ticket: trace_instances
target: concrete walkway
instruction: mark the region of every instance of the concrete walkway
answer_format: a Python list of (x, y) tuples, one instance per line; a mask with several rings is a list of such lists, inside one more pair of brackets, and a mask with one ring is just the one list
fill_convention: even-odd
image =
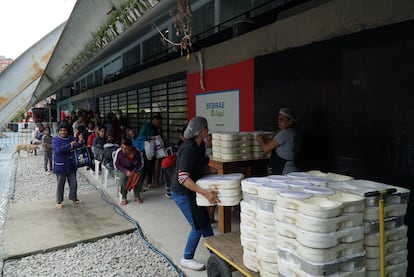
[[(118, 214), (108, 201), (118, 206), (119, 202), (119, 195), (112, 178), (107, 181), (112, 187), (104, 188), (101, 184), (101, 175), (97, 180), (91, 173), (83, 168), (79, 172), (86, 176), (92, 184), (96, 186), (98, 190), (78, 195), (83, 202), (80, 206), (75, 205), (66, 201), (62, 210), (54, 209), (54, 199), (43, 201), (35, 201), (18, 204), (10, 204), (3, 232), (5, 251), (7, 258), (19, 257), (34, 253), (75, 245), (80, 242), (91, 241), (104, 237), (132, 231), (134, 226), (122, 216)], [(164, 188), (146, 190), (143, 197), (144, 203), (139, 205), (133, 201), (133, 193), (128, 194), (129, 203), (125, 206), (118, 208), (136, 221), (149, 241), (160, 251), (170, 258), (178, 267), (190, 227), (174, 202), (174, 201), (164, 196)], [(197, 260), (207, 263), (209, 255), (201, 240), (195, 256)], [(196, 272), (182, 269), (187, 276), (208, 276), (206, 271)], [(235, 232), (239, 230), (238, 218), (236, 213), (232, 228)], [(217, 226), (213, 225), (214, 231), (218, 234)], [(233, 276), (241, 276), (236, 272)]]

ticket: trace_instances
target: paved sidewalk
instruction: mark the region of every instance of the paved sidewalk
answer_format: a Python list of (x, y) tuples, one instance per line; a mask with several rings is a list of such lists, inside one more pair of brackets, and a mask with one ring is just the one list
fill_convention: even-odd
[[(75, 245), (80, 242), (91, 241), (104, 237), (126, 232), (131, 232), (134, 228), (133, 224), (117, 213), (108, 201), (120, 207), (118, 208), (136, 221), (149, 241), (160, 251), (167, 256), (178, 266), (181, 259), (184, 247), (190, 227), (179, 210), (174, 201), (164, 196), (164, 188), (151, 189), (145, 192), (143, 197), (144, 203), (139, 205), (133, 201), (133, 193), (128, 194), (129, 203), (125, 206), (119, 206), (119, 195), (116, 186), (105, 188), (101, 185), (101, 175), (98, 180), (91, 172), (83, 168), (78, 171), (88, 178), (91, 183), (97, 187), (96, 191), (80, 194), (79, 198), (84, 202), (80, 205), (75, 205), (66, 200), (63, 209), (59, 210), (54, 208), (54, 199), (14, 204), (10, 204), (7, 214), (3, 232), (3, 236), (6, 258), (19, 257), (31, 254)], [(197, 260), (207, 263), (209, 253), (201, 240), (195, 256)], [(182, 269), (187, 276), (208, 276), (206, 271), (198, 272)], [(232, 228), (235, 231), (239, 230), (239, 224), (236, 218)], [(107, 181), (113, 185), (115, 180), (111, 178)], [(217, 226), (213, 226), (216, 234), (218, 234)], [(234, 276), (239, 276), (237, 272)]]

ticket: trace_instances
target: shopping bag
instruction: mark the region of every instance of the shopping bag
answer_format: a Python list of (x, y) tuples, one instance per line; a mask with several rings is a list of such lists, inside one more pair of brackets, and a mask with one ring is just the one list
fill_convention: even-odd
[(149, 140), (144, 142), (145, 154), (148, 160), (152, 160), (154, 158), (155, 154), (155, 141), (153, 140)]
[(79, 168), (79, 167), (90, 166), (92, 165), (92, 156), (90, 152), (89, 151), (88, 147), (84, 146), (82, 146), (75, 149), (71, 150), (72, 160), (75, 166)]
[(167, 155), (164, 145), (164, 143), (161, 137), (161, 136), (157, 135), (155, 141), (155, 157), (156, 159), (160, 159), (166, 157)]
[(140, 151), (143, 152), (145, 147), (144, 145), (144, 143), (145, 145), (144, 140), (142, 136), (138, 136), (136, 144), (136, 148)]
[(176, 153), (175, 153), (171, 151), (167, 156), (163, 158), (161, 164), (161, 168), (167, 169), (176, 164), (176, 157), (177, 159)]
[(132, 173), (128, 179), (125, 185), (125, 189), (128, 191), (132, 190), (138, 183), (140, 179), (140, 174), (138, 173)]

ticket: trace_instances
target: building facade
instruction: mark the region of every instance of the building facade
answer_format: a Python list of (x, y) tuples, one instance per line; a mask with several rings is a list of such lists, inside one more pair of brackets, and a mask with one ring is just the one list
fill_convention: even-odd
[[(386, 1), (335, 0), (329, 1), (201, 1), (191, 1), (193, 10), (193, 52), (188, 60), (176, 53), (160, 41), (160, 35), (151, 24), (155, 24), (164, 32), (171, 33), (175, 30), (167, 10), (139, 33), (135, 42), (118, 51), (75, 80), (71, 90), (57, 92), (58, 110), (73, 109), (99, 109), (102, 114), (120, 109), (126, 114), (132, 125), (137, 128), (154, 113), (161, 113), (165, 120), (163, 132), (171, 143), (178, 138), (178, 129), (184, 126), (187, 119), (195, 115), (208, 115), (213, 131), (236, 131), (275, 130), (277, 126), (277, 110), (288, 105), (298, 111), (299, 117), (297, 127), (303, 139), (303, 170), (318, 169), (410, 188), (414, 173), (414, 116), (412, 71), (414, 40), (414, 33), (409, 31), (414, 27), (414, 2), (406, 0)], [(414, 200), (409, 203), (406, 225), (413, 226), (411, 213)]]

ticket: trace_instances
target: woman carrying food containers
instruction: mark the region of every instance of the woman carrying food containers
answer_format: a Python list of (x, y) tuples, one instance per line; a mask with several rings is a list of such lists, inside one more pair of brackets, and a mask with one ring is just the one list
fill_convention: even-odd
[(177, 155), (175, 174), (171, 184), (171, 195), (184, 216), (191, 226), (181, 263), (183, 267), (194, 270), (202, 270), (206, 267), (204, 264), (194, 260), (194, 255), (201, 236), (206, 237), (214, 235), (210, 222), (210, 218), (208, 213), (206, 207), (196, 205), (196, 193), (203, 195), (211, 203), (217, 203), (217, 191), (210, 189), (203, 189), (196, 184), (196, 181), (202, 177), (205, 167), (208, 165), (209, 159), (205, 154), (205, 148), (204, 139), (209, 133), (207, 120), (203, 117), (195, 117), (191, 119), (184, 132), (184, 136), (186, 139), (179, 148)]
[(256, 135), (256, 139), (259, 143), (266, 154), (273, 151), (269, 161), (269, 165), (272, 174), (286, 174), (291, 172), (298, 171), (295, 160), (299, 152), (300, 144), (297, 137), (295, 127), (297, 120), (297, 113), (293, 110), (289, 108), (280, 108), (278, 116), (278, 124), (279, 130), (271, 141), (265, 142), (263, 135), (259, 134)]

